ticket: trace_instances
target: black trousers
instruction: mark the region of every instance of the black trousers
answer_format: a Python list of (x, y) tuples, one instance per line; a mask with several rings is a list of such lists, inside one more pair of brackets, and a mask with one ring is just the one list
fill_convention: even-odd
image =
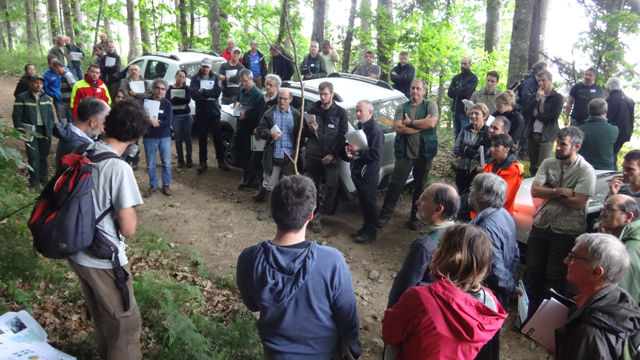
[(250, 168), (255, 174), (256, 179), (258, 180), (258, 184), (262, 185), (264, 179), (263, 174), (264, 171), (262, 162), (263, 158), (263, 151), (252, 151), (250, 159)]
[(220, 129), (220, 116), (215, 117), (209, 115), (196, 113), (196, 123), (198, 132), (199, 146), (199, 163), (206, 163), (208, 159), (207, 148), (208, 135), (211, 133), (216, 153), (216, 159), (219, 161), (224, 161), (224, 147), (221, 138)]
[(363, 228), (369, 233), (375, 234), (377, 230), (378, 214), (378, 210), (376, 198), (379, 179), (379, 172), (370, 175), (360, 176), (357, 174), (353, 174), (351, 178), (356, 188), (360, 205), (362, 209), (364, 218), (363, 223)]
[(50, 152), (51, 144), (51, 136), (47, 137), (45, 127), (43, 126), (36, 126), (36, 132), (44, 137), (38, 138), (34, 136), (32, 141), (26, 144), (26, 153), (29, 164), (33, 170), (29, 170), (29, 182), (31, 186), (36, 186), (40, 184), (46, 184), (48, 181), (48, 168), (47, 159)]
[(529, 299), (529, 304), (528, 317), (532, 316), (537, 310), (543, 300), (544, 290), (552, 288), (564, 297), (565, 293), (567, 269), (564, 260), (575, 244), (575, 238), (578, 236), (561, 234), (554, 232), (550, 229), (540, 229), (532, 226), (532, 230), (528, 239), (527, 245), (526, 262), (526, 272), (523, 278), (523, 282)]
[(619, 153), (621, 148), (626, 141), (616, 141), (614, 144), (613, 152), (614, 158), (614, 164), (617, 171), (618, 168), (618, 153)]
[(240, 131), (236, 130), (233, 135), (230, 143), (229, 150), (234, 157), (237, 163), (244, 171), (244, 176), (246, 176), (251, 172), (249, 168), (251, 155), (251, 137), (251, 133), (243, 130)]
[[(322, 159), (314, 156), (306, 156), (307, 166), (307, 176), (313, 180), (317, 190), (317, 196), (316, 214), (319, 209), (326, 214), (331, 214), (333, 211), (334, 203), (339, 187), (339, 175), (338, 158), (336, 157), (329, 163), (326, 165), (322, 165)], [(320, 191), (321, 187), (321, 183), (320, 181), (323, 176), (325, 180), (324, 187), (324, 191)]]
[(473, 169), (469, 172), (464, 169), (456, 169), (455, 180), (456, 185), (459, 194), (461, 194), (469, 191), (472, 182), (474, 178), (478, 173)]
[(405, 184), (412, 169), (414, 178), (414, 190), (412, 199), (411, 214), (411, 220), (417, 220), (417, 207), (416, 202), (422, 194), (428, 182), (428, 176), (432, 163), (432, 158), (407, 159), (402, 157), (396, 157), (395, 165), (390, 185), (387, 191), (380, 216), (390, 217), (393, 213)]

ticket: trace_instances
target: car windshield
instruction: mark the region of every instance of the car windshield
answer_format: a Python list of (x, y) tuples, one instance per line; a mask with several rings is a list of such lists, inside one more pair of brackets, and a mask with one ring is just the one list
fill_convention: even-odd
[[(180, 69), (185, 70), (187, 73), (187, 77), (191, 77), (195, 75), (200, 69), (200, 62), (197, 62), (193, 63), (180, 64)], [(214, 73), (218, 73), (220, 65), (224, 62), (213, 62), (212, 65), (212, 70)]]
[[(393, 121), (396, 109), (402, 103), (406, 102), (406, 98), (397, 98), (394, 99), (376, 102), (373, 102), (374, 111), (373, 112), (373, 118), (377, 120), (376, 123), (379, 128), (384, 134), (394, 132)], [(358, 124), (355, 107), (347, 111), (350, 124), (356, 129)]]

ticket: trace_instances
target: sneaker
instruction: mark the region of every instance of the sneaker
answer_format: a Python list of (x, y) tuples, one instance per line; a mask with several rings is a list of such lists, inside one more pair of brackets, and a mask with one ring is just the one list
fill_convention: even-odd
[(364, 234), (365, 232), (365, 228), (363, 227), (359, 229), (352, 232), (350, 235), (353, 238), (355, 238)]
[(202, 174), (208, 167), (207, 163), (205, 162), (201, 162), (198, 168), (197, 167), (197, 172), (198, 174)]
[(219, 162), (218, 160), (218, 166), (221, 170), (225, 171), (229, 171), (230, 170), (229, 167), (224, 160), (220, 160)]
[(378, 220), (377, 227), (380, 228), (384, 228), (388, 223), (390, 219), (390, 217), (384, 216), (381, 215)]
[(138, 163), (133, 163), (132, 162), (131, 167), (133, 171), (137, 171), (138, 169)]
[(178, 160), (177, 167), (179, 169), (183, 168), (185, 166), (185, 162), (182, 160)]
[(148, 190), (143, 196), (146, 198), (148, 198), (155, 194), (160, 192), (160, 189), (156, 186), (151, 186)]
[(417, 219), (413, 220), (410, 220), (410, 221), (409, 225), (411, 230), (415, 230), (414, 231), (419, 229), (421, 225), (421, 221)]
[(374, 233), (366, 232), (359, 236), (358, 236), (354, 239), (355, 243), (360, 244), (366, 244), (374, 241), (375, 239), (376, 241), (376, 234)]
[(162, 193), (167, 196), (172, 196), (172, 192), (169, 185), (163, 185), (162, 189)]
[(191, 159), (188, 159), (186, 162), (186, 166), (187, 168), (191, 168), (193, 167), (193, 163)]

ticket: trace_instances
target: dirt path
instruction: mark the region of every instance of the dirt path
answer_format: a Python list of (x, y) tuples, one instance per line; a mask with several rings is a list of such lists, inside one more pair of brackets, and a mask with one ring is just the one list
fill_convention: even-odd
[[(260, 222), (255, 219), (265, 203), (255, 203), (250, 197), (253, 190), (237, 191), (237, 185), (241, 177), (241, 170), (233, 168), (228, 172), (221, 171), (210, 161), (210, 168), (202, 175), (197, 175), (195, 169), (175, 169), (176, 159), (173, 155), (172, 198), (158, 193), (136, 209), (140, 226), (153, 230), (171, 241), (197, 250), (213, 275), (223, 277), (234, 276), (237, 257), (244, 248), (274, 236), (275, 226), (272, 220)], [(382, 352), (381, 323), (393, 279), (401, 265), (411, 242), (420, 234), (416, 231), (410, 231), (407, 225), (410, 208), (410, 197), (406, 191), (400, 199), (395, 215), (387, 226), (378, 233), (378, 240), (372, 244), (356, 245), (348, 235), (362, 224), (362, 216), (357, 201), (350, 203), (345, 211), (340, 214), (323, 218), (323, 231), (320, 235), (307, 231), (308, 239), (341, 250), (348, 264), (353, 278), (361, 324), (361, 341), (366, 354), (362, 356), (379, 359)], [(546, 353), (537, 345), (515, 332), (512, 325), (515, 315), (513, 308), (502, 330), (501, 359), (546, 359)], [(14, 89), (18, 78), (0, 77), (0, 120), (10, 125)], [(149, 186), (143, 154), (139, 169), (135, 174), (140, 190), (145, 191)], [(194, 160), (197, 164), (197, 141), (194, 141)], [(215, 159), (212, 143), (208, 159)], [(378, 204), (382, 203), (384, 194), (378, 194)], [(52, 164), (56, 143), (55, 138), (52, 147)], [(24, 151), (23, 144), (15, 142), (19, 150)], [(171, 149), (175, 156), (175, 146)]]

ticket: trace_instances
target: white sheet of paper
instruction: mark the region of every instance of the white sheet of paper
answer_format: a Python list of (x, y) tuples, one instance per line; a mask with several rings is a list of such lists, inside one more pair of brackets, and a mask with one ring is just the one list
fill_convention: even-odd
[[(234, 70), (226, 70), (226, 77), (228, 78), (236, 76), (236, 75), (238, 71), (237, 69), (232, 69)], [(231, 82), (232, 83), (227, 83), (227, 87), (239, 87), (239, 85), (235, 83)], [(226, 79), (225, 82), (226, 84)]]
[[(186, 94), (186, 93), (185, 89), (171, 89), (171, 96), (174, 97), (185, 98)], [(174, 108), (175, 110), (175, 107)]]
[[(26, 134), (21, 134), (19, 138), (18, 139), (23, 141), (25, 142), (29, 142), (33, 141), (34, 136), (32, 134), (28, 134), (24, 133)], [(25, 129), (25, 131), (35, 132), (37, 126), (28, 124), (23, 124), (23, 129)]]
[(485, 161), (484, 146), (481, 145), (479, 148), (480, 160), (480, 166), (484, 166), (485, 165)]
[(518, 312), (520, 320), (520, 322), (522, 325), (525, 321), (527, 317), (529, 304), (529, 300), (525, 290), (524, 284), (523, 284), (522, 280), (520, 280), (518, 285), (523, 294), (523, 295), (518, 297)]
[(266, 143), (266, 140), (261, 139), (256, 141), (255, 137), (254, 135), (250, 135), (251, 137), (251, 151), (263, 151)]
[(149, 99), (145, 99), (144, 102), (144, 106), (147, 111), (148, 115), (152, 118), (157, 119), (160, 112), (160, 101), (151, 100)]
[(214, 81), (208, 80), (201, 80), (200, 84), (200, 88), (208, 90), (213, 89), (214, 83)]
[(495, 117), (491, 115), (490, 114), (485, 122), (487, 126), (490, 126), (491, 124), (495, 119)]
[(310, 114), (306, 113), (304, 115), (304, 120), (309, 124), (316, 122), (316, 118), (314, 114)]
[(545, 347), (550, 350), (555, 351), (555, 330), (563, 325), (567, 320), (568, 313), (569, 309), (553, 297), (549, 300), (545, 299), (540, 307), (523, 328), (521, 332)]
[(472, 101), (465, 99), (462, 100), (462, 101), (465, 106), (465, 107), (467, 110), (471, 108), (474, 104)]
[(270, 132), (278, 132), (282, 133), (281, 129), (279, 128), (277, 124), (273, 124), (275, 125), (270, 129)]
[(135, 92), (139, 94), (144, 94), (145, 92), (145, 86), (144, 81), (133, 81), (131, 82), (130, 83), (130, 89)]
[(47, 338), (47, 334), (41, 326), (25, 310), (18, 312), (8, 312), (0, 316), (0, 359), (20, 360), (33, 357), (42, 360), (75, 360), (75, 357), (70, 356), (55, 349), (46, 343)]
[(344, 135), (349, 144), (351, 144), (355, 145), (358, 149), (365, 150), (369, 150), (367, 139), (365, 134), (363, 130), (361, 129)]
[(82, 58), (83, 54), (79, 52), (70, 52), (71, 60), (76, 61), (81, 61), (81, 56)]
[(111, 57), (107, 56), (105, 59), (105, 66), (112, 66), (116, 65), (116, 58)]
[(242, 106), (238, 108), (235, 108), (233, 111), (233, 116), (239, 117), (242, 113), (243, 114), (251, 108), (246, 106)]

